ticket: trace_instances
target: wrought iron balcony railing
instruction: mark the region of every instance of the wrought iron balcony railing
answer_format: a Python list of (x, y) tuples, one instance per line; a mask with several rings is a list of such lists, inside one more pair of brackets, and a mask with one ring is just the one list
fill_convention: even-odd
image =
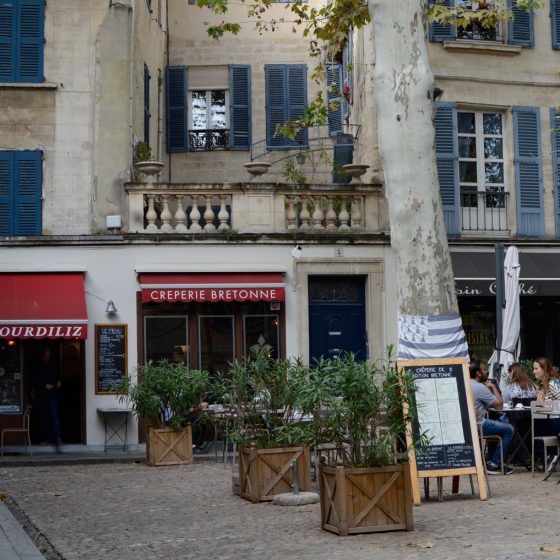
[(488, 191), (486, 192), (461, 192), (461, 205), (462, 231), (475, 231), (479, 232), (484, 231), (500, 231), (504, 232), (509, 230), (508, 223), (508, 208), (509, 192)]
[(189, 130), (189, 149), (192, 151), (204, 151), (225, 150), (229, 150), (229, 129), (199, 129), (195, 130)]

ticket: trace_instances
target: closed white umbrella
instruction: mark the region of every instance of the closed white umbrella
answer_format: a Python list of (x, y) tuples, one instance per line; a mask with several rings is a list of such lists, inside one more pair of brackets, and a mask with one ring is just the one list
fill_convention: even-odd
[(520, 270), (518, 249), (514, 246), (510, 246), (507, 251), (504, 261), (504, 290), (506, 302), (502, 317), (502, 340), (501, 349), (496, 349), (488, 362), (491, 364), (497, 361), (501, 366), (500, 388), (503, 390), (508, 378), (507, 372), (509, 365), (517, 361), (520, 353), (520, 311), (519, 282)]

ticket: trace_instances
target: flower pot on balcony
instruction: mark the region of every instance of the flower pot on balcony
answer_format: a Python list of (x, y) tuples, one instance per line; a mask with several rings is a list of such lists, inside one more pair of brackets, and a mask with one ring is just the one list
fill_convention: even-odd
[(359, 164), (347, 164), (342, 166), (344, 172), (352, 177), (350, 184), (362, 184), (361, 176), (365, 174), (369, 168), (369, 165)]
[(165, 164), (162, 162), (150, 160), (144, 161), (139, 161), (134, 164), (135, 170), (147, 176), (149, 181), (153, 180), (153, 176), (161, 171)]
[(267, 173), (271, 165), (270, 163), (262, 162), (249, 162), (244, 164), (244, 166), (251, 175), (253, 180), (256, 177)]

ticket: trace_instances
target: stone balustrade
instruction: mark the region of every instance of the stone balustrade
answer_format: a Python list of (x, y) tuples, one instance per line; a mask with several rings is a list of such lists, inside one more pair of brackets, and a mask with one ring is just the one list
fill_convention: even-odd
[(132, 232), (151, 233), (209, 233), (234, 230), (240, 233), (307, 231), (348, 232), (376, 232), (389, 230), (382, 188), (380, 184), (324, 185), (294, 185), (259, 183), (187, 184), (159, 184), (128, 183), (126, 187), (129, 200), (128, 230)]

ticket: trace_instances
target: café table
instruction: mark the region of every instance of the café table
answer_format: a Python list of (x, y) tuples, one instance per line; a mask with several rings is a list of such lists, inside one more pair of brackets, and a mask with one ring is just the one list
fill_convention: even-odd
[[(493, 412), (497, 414), (503, 414), (507, 415), (509, 423), (516, 428), (515, 434), (509, 452), (506, 463), (515, 464), (515, 459), (523, 459), (522, 462), (525, 467), (530, 470), (531, 451), (530, 447), (531, 441), (531, 427), (530, 416), (531, 406), (525, 406), (507, 407), (505, 404), (503, 410), (497, 410), (490, 407), (489, 412)], [(517, 429), (521, 424), (522, 420), (527, 420), (528, 424), (527, 429), (521, 430)]]

